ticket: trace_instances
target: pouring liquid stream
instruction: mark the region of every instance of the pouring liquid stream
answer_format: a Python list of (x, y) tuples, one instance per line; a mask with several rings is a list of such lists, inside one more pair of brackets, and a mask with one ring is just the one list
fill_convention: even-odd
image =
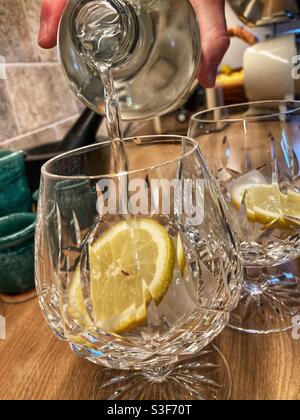
[(105, 91), (105, 109), (108, 135), (111, 141), (111, 163), (112, 171), (116, 174), (128, 173), (128, 163), (123, 138), (122, 121), (120, 107), (118, 98), (116, 94), (112, 73), (111, 64), (104, 62), (97, 66)]
[(104, 88), (105, 96), (105, 109), (108, 134), (111, 141), (111, 172), (116, 174), (128, 173), (128, 164), (123, 139), (121, 114), (119, 102), (115, 88), (112, 69), (114, 60), (121, 48), (123, 32), (121, 21), (118, 13), (107, 0), (98, 0), (90, 2), (83, 6), (76, 19), (76, 27), (78, 44), (82, 56), (89, 66), (94, 69), (101, 80)]

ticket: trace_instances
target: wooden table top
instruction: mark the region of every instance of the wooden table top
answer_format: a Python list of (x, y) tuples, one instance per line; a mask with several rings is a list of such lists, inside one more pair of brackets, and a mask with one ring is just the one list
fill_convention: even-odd
[[(60, 399), (72, 400), (77, 399), (91, 399), (92, 393), (92, 384), (98, 369), (102, 369), (80, 358), (72, 353), (66, 343), (60, 341), (52, 334), (43, 317), (38, 306), (37, 298), (27, 302), (19, 304), (8, 304), (0, 301), (0, 314), (6, 318), (7, 328), (7, 340), (0, 340), (0, 400), (13, 399), (47, 400)], [(227, 359), (232, 371), (233, 381), (233, 387), (232, 400), (287, 400), (300, 399), (300, 341), (293, 340), (291, 333), (287, 333), (263, 337), (241, 334), (227, 329), (217, 338), (217, 343)]]

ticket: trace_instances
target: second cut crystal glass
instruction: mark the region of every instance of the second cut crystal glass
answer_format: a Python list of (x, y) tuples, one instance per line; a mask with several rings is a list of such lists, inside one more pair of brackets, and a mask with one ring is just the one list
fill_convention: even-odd
[(111, 143), (107, 142), (68, 153), (52, 160), (43, 167), (42, 172), (36, 241), (36, 278), (40, 305), (48, 323), (57, 336), (69, 342), (74, 352), (92, 362), (108, 368), (108, 379), (100, 368), (95, 381), (94, 398), (127, 398), (206, 399), (227, 398), (230, 386), (226, 363), (220, 354), (207, 347), (228, 323), (230, 313), (236, 306), (240, 298), (243, 269), (241, 263), (239, 243), (229, 225), (227, 211), (195, 141), (184, 137), (168, 136), (150, 136), (127, 139), (125, 144), (130, 172), (115, 175), (111, 167)]
[(267, 101), (230, 106), (212, 109), (193, 116), (190, 125), (189, 135), (197, 140), (202, 152), (219, 183), (222, 194), (230, 210), (233, 225), (242, 243), (242, 251), (246, 270), (242, 299), (236, 311), (232, 314), (230, 323), (232, 327), (245, 332), (263, 334), (286, 331), (292, 328), (300, 312), (300, 281), (288, 268), (275, 268), (300, 257), (300, 102), (282, 101)]

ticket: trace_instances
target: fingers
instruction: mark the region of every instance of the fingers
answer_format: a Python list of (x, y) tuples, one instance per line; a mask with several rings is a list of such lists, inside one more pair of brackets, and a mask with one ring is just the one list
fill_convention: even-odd
[(224, 0), (190, 0), (196, 12), (198, 18), (200, 29), (201, 39), (202, 59), (199, 77), (199, 81), (204, 87), (209, 88), (214, 86), (218, 70), (218, 67), (230, 44), (230, 40), (227, 31), (225, 12)]
[(59, 22), (61, 15), (66, 4), (68, 0), (43, 0), (42, 4), (41, 13), (41, 22), (39, 36), (39, 45), (43, 48), (52, 48), (56, 45), (57, 41), (57, 34)]

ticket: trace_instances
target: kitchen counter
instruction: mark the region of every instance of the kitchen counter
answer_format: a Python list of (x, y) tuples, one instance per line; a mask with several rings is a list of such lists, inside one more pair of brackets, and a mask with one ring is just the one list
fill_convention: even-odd
[[(46, 400), (59, 399), (91, 399), (93, 381), (98, 369), (102, 369), (80, 358), (72, 353), (67, 344), (59, 340), (52, 334), (39, 309), (37, 298), (25, 303), (17, 304), (9, 304), (0, 302), (0, 314), (6, 317), (7, 327), (7, 340), (0, 340), (0, 399), (42, 399)], [(284, 400), (300, 399), (300, 341), (293, 340), (290, 332), (271, 336), (264, 337), (245, 335), (227, 329), (217, 338), (217, 343), (227, 359), (232, 371), (233, 381), (233, 388), (232, 399), (266, 399)]]

